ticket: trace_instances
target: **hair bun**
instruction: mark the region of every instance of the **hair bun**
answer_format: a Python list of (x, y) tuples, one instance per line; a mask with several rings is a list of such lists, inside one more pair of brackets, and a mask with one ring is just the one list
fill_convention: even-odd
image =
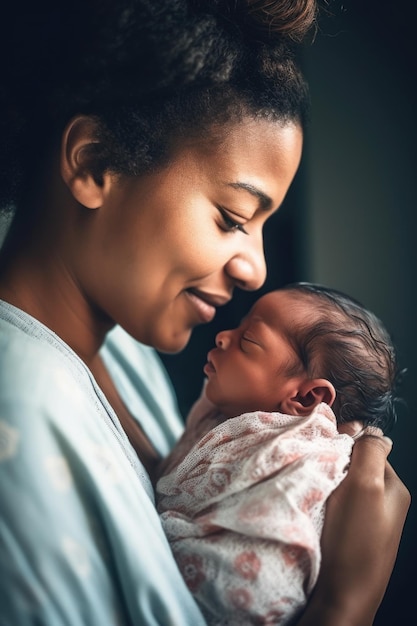
[(298, 43), (302, 40), (315, 22), (318, 9), (317, 0), (190, 0), (190, 4), (200, 10), (212, 11), (223, 16), (233, 24), (249, 35), (266, 43), (275, 41), (279, 39), (288, 39)]

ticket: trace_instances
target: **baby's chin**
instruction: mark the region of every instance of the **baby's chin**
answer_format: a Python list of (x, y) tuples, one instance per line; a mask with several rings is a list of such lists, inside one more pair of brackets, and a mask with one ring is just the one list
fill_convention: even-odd
[(213, 389), (211, 385), (209, 380), (208, 380), (205, 387), (205, 395), (209, 402), (215, 406), (217, 410), (224, 418), (228, 419), (239, 415), (243, 412), (237, 409), (232, 407), (226, 402), (222, 399), (220, 399)]
[(210, 379), (206, 379), (205, 386), (205, 396), (216, 408), (219, 413), (227, 419), (239, 417), (244, 414), (260, 411), (268, 413), (276, 412), (280, 412), (280, 408), (277, 406), (270, 407), (260, 406), (250, 406), (247, 404), (243, 406), (232, 399), (225, 398), (223, 393), (221, 396), (217, 391), (216, 387)]

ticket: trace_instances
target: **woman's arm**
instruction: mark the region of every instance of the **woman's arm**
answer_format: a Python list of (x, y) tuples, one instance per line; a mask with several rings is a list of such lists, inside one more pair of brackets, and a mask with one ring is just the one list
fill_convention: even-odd
[(347, 476), (328, 501), (322, 539), (322, 566), (315, 590), (297, 626), (371, 626), (388, 584), (394, 565), (404, 525), (411, 500), (409, 492), (386, 460), (393, 444), (388, 438), (365, 435), (354, 444), (350, 468)]

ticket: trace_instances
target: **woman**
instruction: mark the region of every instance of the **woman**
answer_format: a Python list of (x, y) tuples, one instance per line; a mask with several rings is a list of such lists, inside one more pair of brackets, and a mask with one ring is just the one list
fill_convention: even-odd
[[(302, 38), (314, 20), (316, 4), (310, 0), (289, 3), (174, 1), (78, 1), (61, 8), (36, 5), (3, 22), (1, 40), (8, 54), (3, 74), (1, 183), (3, 204), (17, 206), (2, 252), (0, 273), (1, 411), (0, 491), (2, 500), (0, 602), (3, 620), (15, 624), (200, 624), (204, 622), (174, 563), (155, 511), (150, 475), (182, 431), (169, 385), (152, 348), (173, 352), (184, 348), (195, 325), (211, 321), (217, 308), (231, 299), (234, 288), (257, 289), (266, 279), (261, 227), (282, 201), (299, 165), (307, 106), (307, 89), (293, 58), (292, 41)], [(383, 438), (367, 438), (355, 445), (349, 476), (331, 499), (323, 538), (323, 568), (314, 594), (299, 624), (370, 624), (383, 595), (394, 561), (410, 496), (386, 461), (389, 445)]]

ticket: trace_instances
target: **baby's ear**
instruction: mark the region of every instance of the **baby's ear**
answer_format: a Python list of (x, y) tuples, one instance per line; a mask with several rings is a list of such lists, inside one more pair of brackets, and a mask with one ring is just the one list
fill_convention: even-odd
[(291, 415), (309, 415), (317, 405), (323, 402), (332, 406), (336, 396), (336, 392), (334, 387), (331, 382), (326, 379), (319, 378), (317, 379), (308, 379), (301, 382), (298, 386), (296, 392), (291, 394), (281, 402), (280, 407), (281, 412)]
[(90, 117), (81, 115), (72, 119), (67, 126), (63, 134), (61, 152), (61, 174), (63, 179), (76, 201), (87, 208), (96, 209), (102, 205), (105, 195), (109, 180), (109, 176), (103, 176), (99, 181), (94, 172), (94, 153), (97, 142), (95, 133), (96, 129), (96, 122)]

